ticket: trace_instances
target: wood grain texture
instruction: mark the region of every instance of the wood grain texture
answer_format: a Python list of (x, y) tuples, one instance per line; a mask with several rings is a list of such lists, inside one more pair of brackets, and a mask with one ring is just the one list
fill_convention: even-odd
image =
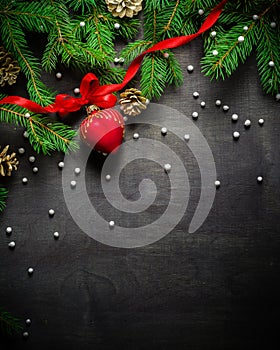
[[(0, 145), (9, 143), (14, 150), (21, 146), (26, 148), (19, 170), (12, 178), (4, 181), (10, 190), (7, 210), (0, 216), (0, 253), (1, 257), (0, 280), (0, 304), (23, 319), (31, 317), (30, 338), (26, 341), (20, 338), (6, 339), (0, 337), (0, 349), (113, 349), (216, 350), (271, 349), (273, 341), (278, 339), (278, 317), (280, 309), (279, 255), (280, 243), (279, 214), (279, 176), (280, 166), (279, 143), (280, 122), (279, 105), (272, 97), (264, 96), (259, 85), (254, 56), (228, 81), (212, 83), (200, 73), (199, 60), (202, 54), (201, 41), (198, 40), (176, 51), (185, 72), (185, 84), (179, 89), (168, 89), (159, 102), (177, 109), (189, 118), (196, 109), (200, 114), (197, 125), (206, 138), (213, 152), (221, 187), (217, 192), (213, 207), (205, 223), (193, 235), (186, 232), (199, 198), (200, 175), (192, 155), (183, 151), (182, 143), (172, 134), (165, 140), (183, 160), (188, 167), (191, 186), (191, 197), (186, 215), (170, 234), (152, 245), (136, 249), (119, 249), (103, 245), (86, 236), (73, 221), (64, 202), (61, 184), (61, 172), (56, 165), (64, 157), (59, 153), (50, 157), (36, 156), (36, 163), (40, 172), (35, 176), (26, 156), (35, 154), (22, 136), (22, 129), (4, 125), (0, 128)], [(105, 218), (116, 215), (128, 226), (145, 224), (157, 218), (168, 203), (169, 195), (168, 182), (158, 181), (159, 195), (155, 207), (142, 215), (122, 216), (105, 201), (100, 184), (100, 172), (103, 162), (101, 156), (92, 154), (87, 166), (87, 185), (91, 201)], [(160, 176), (156, 166), (143, 161), (128, 165), (123, 171), (120, 186), (126, 198), (137, 199), (137, 187), (142, 178), (152, 173), (156, 183)], [(65, 72), (61, 82), (50, 76), (44, 76), (46, 83), (61, 92), (70, 93), (79, 84), (80, 76)], [(131, 138), (136, 129), (147, 137), (160, 138), (159, 131), (145, 125), (136, 128), (130, 126), (125, 137)], [(217, 98), (230, 106), (230, 111), (225, 113), (214, 105)], [(238, 142), (233, 141), (231, 133), (236, 129), (242, 134)], [(15, 240), (18, 246), (11, 252), (7, 247), (9, 240)], [(231, 122), (231, 113), (237, 113), (240, 117), (237, 125)], [(248, 117), (252, 122), (251, 128), (245, 131), (243, 124)], [(12, 237), (5, 236), (6, 226), (13, 226)], [(187, 74), (187, 64), (193, 64), (196, 70), (191, 74)], [(49, 218), (47, 210), (52, 207), (56, 212), (54, 218)], [(265, 180), (261, 186), (257, 184), (256, 177), (261, 174)], [(36, 270), (30, 278), (26, 270), (30, 265)], [(28, 185), (23, 186), (20, 179), (26, 175), (29, 179)], [(201, 97), (196, 101), (192, 96), (193, 91), (199, 91)], [(59, 241), (53, 238), (53, 231), (60, 231)], [(258, 125), (258, 118), (266, 119), (263, 128)], [(199, 103), (203, 99), (207, 108), (201, 109)], [(22, 93), (19, 85), (12, 93)]]

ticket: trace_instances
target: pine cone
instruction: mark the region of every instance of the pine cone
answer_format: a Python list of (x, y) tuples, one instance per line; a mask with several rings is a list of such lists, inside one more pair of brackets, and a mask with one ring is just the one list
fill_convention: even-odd
[(20, 71), (20, 67), (18, 65), (17, 61), (14, 60), (11, 54), (7, 52), (4, 48), (0, 46), (0, 86), (2, 87), (7, 83), (10, 85), (14, 84)]
[(125, 90), (123, 93), (120, 94), (120, 98), (119, 102), (124, 113), (130, 116), (135, 116), (140, 114), (141, 110), (145, 110), (146, 109), (147, 99), (143, 96), (142, 95), (141, 91), (134, 88), (133, 88)]
[(12, 153), (11, 155), (8, 155), (7, 152), (9, 148), (9, 145), (7, 145), (2, 151), (0, 154), (0, 175), (4, 177), (5, 176), (11, 176), (11, 174), (13, 170), (17, 170), (17, 166), (19, 163), (19, 162), (16, 157), (16, 153)]
[(114, 17), (118, 17), (122, 18), (126, 16), (132, 18), (133, 16), (138, 14), (142, 9), (142, 0), (105, 0), (109, 11), (111, 12)]

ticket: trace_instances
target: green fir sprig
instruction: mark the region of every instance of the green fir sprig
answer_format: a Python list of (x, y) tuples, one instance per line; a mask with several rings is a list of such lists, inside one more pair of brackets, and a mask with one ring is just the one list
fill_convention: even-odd
[[(74, 139), (77, 132), (65, 124), (58, 122), (54, 122), (45, 117), (30, 113), (25, 109), (21, 107), (12, 105), (0, 105), (0, 122), (13, 123), (11, 124), (19, 125), (25, 128), (28, 134), (28, 138), (35, 151), (38, 153), (49, 154), (53, 151), (60, 151), (65, 153), (69, 150), (73, 150), (78, 147)], [(4, 97), (1, 95), (0, 99)]]
[(279, 48), (280, 26), (280, 2), (275, 0), (265, 1), (236, 1), (235, 5), (233, 1), (229, 1), (216, 26), (211, 29), (217, 33), (213, 38), (210, 31), (204, 37), (205, 56), (201, 59), (202, 67), (202, 72), (213, 79), (225, 79), (233, 74), (238, 67), (240, 63), (244, 63), (253, 50), (256, 49), (256, 54), (259, 75), (262, 86), (265, 92), (271, 94), (277, 94), (280, 89), (280, 52)]
[(8, 193), (7, 189), (2, 187), (0, 187), (0, 212), (2, 212), (6, 206), (6, 201)]
[(14, 316), (9, 312), (0, 307), (0, 323), (1, 329), (3, 334), (11, 335), (15, 333), (19, 333), (23, 328), (22, 324), (20, 320)]

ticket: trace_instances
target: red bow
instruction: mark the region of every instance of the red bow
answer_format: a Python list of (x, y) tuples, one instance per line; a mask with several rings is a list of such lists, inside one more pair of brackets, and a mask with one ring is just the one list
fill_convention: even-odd
[(126, 74), (122, 83), (118, 84), (113, 84), (100, 86), (98, 78), (93, 73), (89, 73), (84, 76), (81, 82), (80, 89), (81, 97), (77, 98), (66, 94), (60, 94), (56, 96), (55, 103), (45, 107), (43, 107), (34, 102), (24, 98), (16, 96), (10, 96), (0, 100), (0, 104), (15, 104), (25, 108), (35, 113), (47, 113), (58, 112), (60, 116), (79, 110), (84, 105), (93, 104), (101, 108), (108, 108), (112, 107), (116, 104), (117, 98), (111, 93), (121, 90), (136, 74), (140, 67), (142, 61), (145, 55), (153, 51), (168, 49), (177, 47), (187, 43), (212, 27), (218, 19), (227, 0), (222, 0), (221, 3), (216, 6), (207, 17), (198, 32), (190, 35), (171, 38), (161, 41), (142, 53), (134, 59), (128, 68)]
[(83, 105), (92, 104), (96, 105), (101, 108), (109, 108), (115, 105), (117, 100), (116, 96), (111, 93), (98, 95), (97, 96), (96, 92), (98, 88), (100, 92), (99, 79), (92, 73), (87, 73), (83, 78), (80, 85), (80, 89), (81, 97), (77, 98), (66, 94), (60, 94), (56, 96), (54, 104), (52, 104), (46, 107), (43, 107), (36, 103), (27, 99), (17, 96), (9, 96), (1, 100), (0, 104), (15, 104), (25, 108), (35, 113), (43, 113), (41, 114), (49, 113), (58, 112), (60, 116), (64, 116), (70, 112), (74, 112), (80, 109)]

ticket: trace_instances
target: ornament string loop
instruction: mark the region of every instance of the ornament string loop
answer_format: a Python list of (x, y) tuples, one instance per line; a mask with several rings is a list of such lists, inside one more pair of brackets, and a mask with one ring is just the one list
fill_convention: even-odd
[(28, 99), (17, 96), (10, 96), (6, 97), (0, 101), (0, 104), (15, 104), (25, 108), (32, 112), (43, 114), (57, 112), (60, 116), (64, 116), (69, 113), (77, 111), (83, 106), (89, 104), (93, 104), (101, 108), (108, 108), (112, 107), (116, 104), (117, 100), (116, 96), (112, 94), (122, 89), (131, 81), (138, 71), (141, 65), (143, 59), (146, 54), (160, 50), (170, 49), (178, 47), (188, 43), (212, 27), (218, 19), (227, 0), (222, 0), (210, 13), (198, 31), (191, 35), (169, 38), (157, 43), (136, 57), (131, 63), (128, 68), (122, 83), (118, 84), (99, 85), (99, 79), (92, 73), (87, 73), (83, 78), (80, 85), (80, 91), (81, 97), (75, 97), (65, 94), (59, 94), (57, 95), (53, 104), (44, 107)]

